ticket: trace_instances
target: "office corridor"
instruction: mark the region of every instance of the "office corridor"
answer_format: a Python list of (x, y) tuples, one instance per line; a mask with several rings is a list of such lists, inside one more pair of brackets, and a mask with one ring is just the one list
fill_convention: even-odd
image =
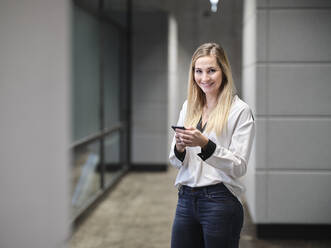
[[(177, 199), (177, 190), (173, 185), (176, 174), (176, 170), (171, 168), (165, 173), (142, 173), (132, 172), (125, 176), (110, 194), (106, 198), (89, 216), (78, 228), (73, 234), (69, 244), (70, 248), (170, 248), (171, 227)], [(246, 211), (246, 216), (241, 238), (240, 248), (299, 248), (331, 247), (331, 241), (314, 241), (292, 240), (258, 240), (255, 236), (255, 230)]]

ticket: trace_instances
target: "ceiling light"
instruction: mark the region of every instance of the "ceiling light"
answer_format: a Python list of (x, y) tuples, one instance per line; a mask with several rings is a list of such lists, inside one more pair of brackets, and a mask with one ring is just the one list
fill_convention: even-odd
[(217, 6), (219, 1), (217, 0), (209, 0), (211, 4), (211, 11), (213, 12), (217, 12)]

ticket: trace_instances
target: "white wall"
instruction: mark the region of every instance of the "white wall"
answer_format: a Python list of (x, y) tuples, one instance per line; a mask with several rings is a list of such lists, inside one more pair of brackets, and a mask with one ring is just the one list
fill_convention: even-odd
[(70, 18), (68, 1), (38, 0), (17, 1), (3, 0), (0, 4), (0, 125), (0, 194), (1, 198), (0, 215), (0, 247), (7, 248), (27, 248), (64, 247), (69, 233), (68, 213), (69, 207), (68, 177), (69, 161), (68, 151), (70, 134), (69, 129), (69, 116), (70, 56), (70, 45), (69, 36)]
[(271, 0), (267, 1), (247, 1), (244, 16), (244, 41), (243, 45), (244, 59), (243, 66), (244, 84), (243, 88), (245, 98), (254, 108), (257, 119), (257, 132), (255, 146), (255, 154), (252, 159), (246, 184), (248, 188), (247, 197), (249, 207), (255, 223), (294, 223), (331, 224), (331, 217), (329, 213), (331, 202), (331, 194), (327, 191), (331, 186), (331, 166), (330, 162), (331, 132), (331, 86), (330, 82), (331, 74), (331, 51), (328, 46), (331, 42), (331, 34), (329, 30), (331, 22), (331, 1), (281, 1)]
[[(257, 118), (256, 113), (256, 43), (256, 1), (244, 1), (243, 22), (243, 45), (242, 76), (243, 74), (242, 83), (242, 95), (243, 99), (247, 102), (252, 109), (254, 113), (255, 118)], [(256, 190), (255, 185), (259, 183), (256, 182), (256, 143), (258, 139), (256, 136), (251, 153), (250, 159), (247, 170), (247, 174), (242, 179), (243, 183), (245, 184), (246, 188), (245, 196), (249, 210), (253, 220), (256, 220)], [(259, 130), (257, 127), (257, 133)]]
[(168, 110), (167, 106), (168, 102), (168, 37), (168, 15), (162, 11), (154, 12), (134, 11), (133, 18), (133, 59), (132, 66), (133, 70), (132, 83), (132, 162), (136, 164), (157, 164), (166, 165), (167, 161), (168, 121), (167, 116)]
[[(176, 124), (178, 120), (178, 110), (180, 109), (179, 96), (181, 95), (178, 90), (178, 75), (179, 71), (178, 66), (178, 27), (177, 22), (174, 15), (170, 15), (168, 22), (168, 123), (167, 127), (169, 127)], [(167, 154), (169, 154), (172, 140), (174, 133), (171, 131), (168, 138), (168, 150)]]

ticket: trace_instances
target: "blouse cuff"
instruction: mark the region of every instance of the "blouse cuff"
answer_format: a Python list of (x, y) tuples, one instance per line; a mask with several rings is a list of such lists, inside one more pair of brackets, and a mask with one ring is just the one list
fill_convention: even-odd
[(182, 162), (184, 161), (186, 153), (186, 150), (183, 151), (185, 152), (181, 152), (176, 149), (176, 145), (174, 145), (174, 152), (176, 157)]
[(204, 161), (208, 159), (208, 158), (212, 156), (212, 155), (216, 149), (216, 145), (212, 140), (211, 142), (210, 138), (207, 144), (207, 145), (202, 148), (201, 149), (201, 153), (198, 154), (199, 157)]

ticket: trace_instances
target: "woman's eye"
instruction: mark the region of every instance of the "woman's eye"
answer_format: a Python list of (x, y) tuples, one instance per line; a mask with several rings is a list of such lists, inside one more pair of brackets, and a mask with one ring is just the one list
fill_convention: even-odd
[(200, 75), (201, 71), (202, 70), (197, 69), (196, 71), (195, 69), (195, 73), (199, 73)]
[(217, 71), (215, 69), (211, 69), (210, 68), (209, 73), (213, 73)]

